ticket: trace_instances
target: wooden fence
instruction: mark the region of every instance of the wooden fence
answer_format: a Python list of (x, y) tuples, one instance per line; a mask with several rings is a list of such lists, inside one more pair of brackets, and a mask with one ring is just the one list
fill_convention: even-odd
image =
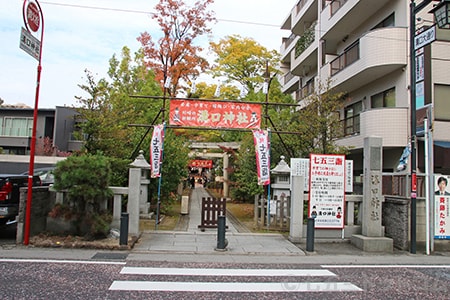
[(226, 217), (226, 198), (222, 198), (202, 197), (201, 210), (201, 224), (197, 226), (203, 231), (207, 228), (217, 228), (218, 224), (218, 217), (222, 215)]

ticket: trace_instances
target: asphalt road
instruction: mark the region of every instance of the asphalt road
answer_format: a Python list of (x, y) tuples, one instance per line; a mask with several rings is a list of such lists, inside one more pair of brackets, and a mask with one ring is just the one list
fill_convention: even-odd
[(60, 261), (0, 259), (0, 290), (2, 299), (259, 299), (448, 299), (450, 292), (450, 265), (435, 266), (367, 265), (270, 264), (228, 263), (200, 263), (196, 262), (186, 263), (162, 261), (145, 261), (127, 260), (123, 258), (105, 260), (93, 259), (85, 261)]

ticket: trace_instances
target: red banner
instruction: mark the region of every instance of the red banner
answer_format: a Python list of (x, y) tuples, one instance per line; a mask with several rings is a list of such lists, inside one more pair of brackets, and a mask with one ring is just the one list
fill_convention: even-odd
[(211, 169), (213, 166), (213, 161), (211, 160), (192, 160), (191, 162), (190, 160), (189, 167), (207, 168)]
[(234, 102), (179, 100), (170, 100), (170, 125), (203, 127), (222, 128), (238, 128), (259, 129), (261, 124), (261, 104), (253, 104)]

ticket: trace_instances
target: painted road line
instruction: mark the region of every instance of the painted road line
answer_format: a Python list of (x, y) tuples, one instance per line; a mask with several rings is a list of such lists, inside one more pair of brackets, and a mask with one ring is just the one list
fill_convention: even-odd
[(450, 265), (397, 265), (393, 264), (389, 265), (372, 265), (368, 264), (370, 265), (321, 265), (321, 267), (326, 268), (421, 268), (425, 269), (432, 268), (432, 269), (437, 268), (446, 268), (444, 269), (450, 268)]
[(285, 276), (286, 277), (296, 276), (300, 277), (313, 276), (336, 276), (335, 274), (327, 270), (317, 269), (230, 269), (208, 268), (204, 269), (198, 268), (167, 268), (133, 267), (124, 267), (120, 273), (123, 274), (148, 275), (175, 275), (206, 276), (254, 276), (277, 277)]
[(264, 282), (256, 283), (228, 282), (162, 282), (140, 281), (114, 281), (108, 290), (133, 291), (141, 291), (184, 292), (291, 292), (352, 292), (363, 291), (362, 289), (348, 282), (327, 282), (323, 283), (317, 282)]
[(127, 263), (125, 262), (101, 261), (79, 260), (64, 260), (44, 259), (0, 259), (0, 263), (3, 262), (25, 263), (51, 263), (72, 264), (92, 264), (96, 265), (100, 264), (113, 265), (124, 265)]

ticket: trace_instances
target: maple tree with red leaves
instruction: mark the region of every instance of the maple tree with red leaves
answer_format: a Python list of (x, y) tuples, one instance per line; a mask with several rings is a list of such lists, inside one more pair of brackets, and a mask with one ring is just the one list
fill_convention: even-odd
[(155, 42), (151, 35), (147, 32), (142, 33), (138, 38), (143, 47), (147, 67), (151, 68), (155, 73), (155, 79), (161, 83), (162, 88), (166, 85), (168, 94), (173, 96), (177, 94), (178, 89), (182, 88), (182, 82), (189, 82), (191, 78), (195, 78), (209, 67), (207, 60), (199, 55), (204, 48), (194, 45), (194, 40), (200, 36), (211, 33), (211, 28), (207, 27), (207, 23), (216, 21), (214, 16), (214, 12), (208, 10), (208, 6), (214, 2), (214, 0), (202, 0), (196, 1), (192, 7), (188, 7), (183, 0), (161, 0), (155, 7), (156, 12), (151, 18), (156, 19), (164, 35)]

